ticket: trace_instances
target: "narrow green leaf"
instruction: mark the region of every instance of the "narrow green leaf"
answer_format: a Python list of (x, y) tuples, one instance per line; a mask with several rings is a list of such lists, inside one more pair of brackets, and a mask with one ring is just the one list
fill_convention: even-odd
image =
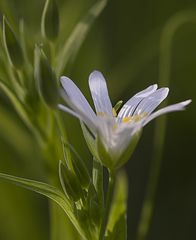
[(107, 229), (110, 234), (108, 239), (113, 240), (125, 240), (127, 239), (127, 235), (126, 230), (127, 232), (126, 221), (127, 204), (128, 190), (128, 183), (126, 173), (121, 171), (117, 176), (116, 183), (115, 191), (113, 200)]
[(87, 35), (92, 25), (96, 19), (98, 17), (105, 7), (107, 3), (107, 0), (99, 0), (91, 7), (87, 13), (75, 27), (73, 31), (68, 39), (65, 43), (63, 49), (60, 49), (60, 52), (57, 58), (57, 63), (56, 68), (57, 76), (61, 75), (68, 62), (73, 60), (75, 56), (79, 50)]
[(46, 0), (44, 8), (42, 15), (41, 26), (41, 30), (44, 37), (52, 41), (56, 39), (58, 35), (59, 31), (59, 12), (56, 0)]
[(13, 65), (14, 66), (17, 68), (21, 68), (24, 62), (24, 59), (21, 46), (15, 34), (5, 17), (4, 15), (3, 20), (3, 38), (4, 44), (8, 57)]
[(0, 87), (4, 92), (10, 100), (15, 108), (17, 112), (22, 119), (26, 124), (28, 127), (32, 128), (32, 123), (31, 123), (27, 112), (25, 108), (21, 102), (9, 87), (6, 83), (1, 80), (0, 81)]
[(86, 239), (84, 231), (80, 226), (73, 213), (73, 210), (68, 200), (69, 199), (66, 199), (63, 193), (56, 188), (52, 186), (45, 183), (40, 182), (32, 180), (21, 178), (5, 174), (1, 173), (0, 174), (0, 178), (7, 181), (8, 182), (15, 184), (19, 186), (30, 190), (38, 193), (47, 197), (55, 202), (63, 209), (70, 219), (78, 231), (84, 239)]

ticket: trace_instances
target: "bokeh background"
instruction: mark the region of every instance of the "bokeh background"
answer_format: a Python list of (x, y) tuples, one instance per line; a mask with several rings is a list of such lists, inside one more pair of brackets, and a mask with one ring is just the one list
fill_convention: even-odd
[[(192, 98), (193, 102), (185, 112), (168, 114), (160, 174), (158, 181), (153, 216), (146, 240), (196, 240), (196, 234), (196, 161), (195, 156), (196, 138), (196, 112), (195, 108), (196, 94), (196, 6), (195, 0), (148, 0), (128, 1), (110, 0), (103, 12), (96, 21), (83, 44), (73, 64), (64, 74), (69, 76), (75, 81), (90, 100), (87, 79), (90, 72), (95, 69), (102, 70), (107, 80), (111, 98), (114, 105), (121, 98), (124, 102), (133, 94), (151, 84), (159, 82), (161, 86), (170, 85), (169, 104)], [(45, 240), (49, 239), (49, 215), (47, 199), (38, 195), (9, 184), (0, 182), (0, 240)], [(20, 119), (4, 94), (0, 90), (0, 172), (44, 181), (44, 168), (39, 148), (36, 141)], [(156, 145), (154, 138), (155, 128), (155, 122), (148, 125), (144, 130), (142, 138), (132, 158), (125, 167), (129, 177), (129, 183), (128, 240), (136, 240), (142, 205), (145, 196), (147, 183)], [(13, 26), (17, 29), (19, 19), (23, 18), (27, 27), (29, 38), (29, 46), (40, 40), (40, 20), (44, 4), (43, 0), (26, 1), (22, 0), (0, 0), (0, 14), (5, 14)], [(91, 0), (58, 0), (61, 17), (61, 29), (66, 39), (77, 22), (95, 1)], [(69, 116), (65, 116), (69, 132), (69, 140), (85, 159), (90, 155), (84, 142), (78, 121)], [(164, 56), (167, 60), (164, 67)], [(169, 56), (168, 53), (168, 40), (169, 42)]]

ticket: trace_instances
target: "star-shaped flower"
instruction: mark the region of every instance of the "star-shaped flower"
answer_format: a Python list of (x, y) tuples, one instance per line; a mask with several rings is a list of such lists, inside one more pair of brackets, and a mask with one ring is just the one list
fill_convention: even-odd
[[(93, 139), (95, 148), (92, 152), (101, 160), (104, 165), (110, 169), (114, 169), (119, 167), (127, 161), (137, 142), (142, 128), (153, 119), (165, 113), (182, 110), (192, 101), (190, 100), (185, 101), (172, 105), (168, 106), (157, 111), (153, 112), (163, 100), (167, 97), (169, 90), (168, 88), (158, 88), (157, 84), (152, 85), (140, 92), (136, 94), (126, 102), (117, 114), (115, 109), (112, 106), (109, 96), (105, 79), (100, 71), (93, 71), (89, 77), (89, 85), (94, 104), (97, 113), (95, 113), (82, 93), (72, 80), (64, 76), (61, 77), (61, 83), (63, 87), (62, 96), (68, 106), (68, 107), (60, 104), (58, 105), (60, 109), (71, 114), (81, 120), (84, 124), (86, 130), (90, 131), (90, 134), (85, 134), (86, 139), (88, 144)], [(91, 139), (88, 138), (92, 135)]]

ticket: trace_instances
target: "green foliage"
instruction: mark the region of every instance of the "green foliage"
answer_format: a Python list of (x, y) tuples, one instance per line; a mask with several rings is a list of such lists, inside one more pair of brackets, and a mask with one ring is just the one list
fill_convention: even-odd
[(21, 68), (24, 62), (24, 59), (21, 46), (20, 43), (10, 25), (4, 15), (3, 20), (3, 37), (5, 49), (6, 49), (7, 55), (13, 65), (17, 68)]
[(46, 104), (47, 105), (54, 108), (57, 106), (59, 99), (59, 91), (56, 77), (54, 72), (50, 65), (50, 64), (48, 60), (41, 49), (37, 46), (35, 48), (35, 72), (35, 76), (39, 90), (39, 92), (42, 98)]
[[(178, 90), (173, 92), (171, 96), (174, 100), (189, 96), (195, 97), (195, 26), (195, 11), (191, 1), (180, 0), (178, 6), (170, 1), (160, 1), (153, 5), (155, 12), (152, 25), (152, 2), (143, 3), (126, 1), (122, 3), (111, 1), (102, 18), (90, 34), (91, 27), (109, 2), (105, 0), (87, 1), (72, 1), (52, 0), (27, 2), (23, 0), (0, 0), (0, 13), (5, 16), (2, 21), (3, 29), (0, 33), (0, 86), (1, 92), (0, 101), (0, 133), (1, 171), (11, 171), (18, 175), (23, 174), (32, 178), (43, 178), (55, 186), (59, 185), (58, 162), (63, 157), (60, 139), (63, 135), (66, 147), (72, 153), (66, 155), (69, 167), (64, 169), (64, 177), (60, 176), (63, 188), (68, 189), (65, 193), (50, 185), (26, 179), (0, 174), (0, 178), (44, 195), (53, 200), (48, 207), (45, 201), (38, 205), (40, 199), (32, 196), (24, 197), (26, 192), (14, 190), (8, 185), (1, 187), (0, 217), (5, 220), (1, 223), (0, 239), (24, 239), (29, 229), (35, 233), (30, 239), (46, 239), (57, 240), (99, 239), (104, 213), (108, 211), (105, 201), (107, 192), (105, 181), (107, 177), (103, 172), (103, 166), (100, 160), (95, 139), (85, 125), (81, 124), (85, 139), (92, 155), (93, 159), (82, 145), (78, 126), (66, 116), (59, 117), (54, 107), (58, 102), (58, 79), (61, 74), (72, 75), (78, 80), (78, 84), (85, 88), (83, 80), (92, 69), (97, 68), (103, 69), (110, 77), (111, 94), (115, 100), (121, 98), (124, 102), (133, 92), (159, 79), (160, 86), (171, 85), (173, 90), (176, 85)], [(189, 142), (195, 136), (195, 111), (191, 111), (177, 121), (171, 118), (167, 134), (168, 136), (165, 142), (166, 124), (165, 117), (156, 124), (152, 165), (145, 202), (141, 215), (137, 240), (147, 239), (150, 225), (152, 239), (172, 239), (174, 235), (178, 240), (191, 238), (191, 223), (195, 197), (193, 183), (195, 179), (193, 158), (194, 150)], [(134, 190), (133, 204), (130, 208), (132, 213), (128, 238), (126, 225), (127, 199), (127, 180), (123, 173), (117, 176), (113, 199), (110, 203), (111, 207), (108, 224), (104, 223), (106, 230), (103, 234), (106, 240), (122, 240), (135, 238), (134, 219), (138, 219), (138, 213), (141, 191), (145, 191), (147, 171), (146, 165), (148, 160), (146, 152), (151, 152), (147, 144), (152, 140), (146, 135), (141, 149), (134, 156), (138, 159), (130, 164), (129, 174), (133, 174), (132, 184), (139, 184)], [(119, 168), (125, 162), (137, 143), (139, 135), (135, 142), (113, 169)], [(166, 146), (162, 179), (158, 186), (163, 147)], [(157, 214), (153, 216), (153, 210), (155, 206), (155, 196), (159, 203), (156, 207)], [(120, 100), (113, 108), (117, 111), (121, 104)], [(179, 146), (183, 146), (188, 151), (179, 152)], [(46, 221), (50, 217), (50, 233), (47, 233), (49, 227)], [(106, 154), (103, 161), (110, 165)], [(74, 64), (74, 71), (67, 70)], [(80, 149), (75, 150), (69, 142)], [(175, 133), (171, 137), (170, 129)], [(170, 224), (173, 228), (164, 228)], [(188, 6), (192, 9), (184, 11)], [(186, 128), (181, 127), (182, 121)], [(152, 217), (155, 218), (151, 227)], [(42, 100), (50, 107), (46, 107)], [(186, 211), (182, 211), (183, 204)], [(169, 83), (172, 75), (172, 84)], [(147, 133), (152, 130), (148, 127)], [(171, 208), (176, 210), (171, 213)], [(178, 230), (183, 225), (182, 231)], [(42, 5), (45, 1), (44, 10)], [(25, 216), (28, 221), (24, 221)]]
[(86, 37), (92, 25), (96, 19), (100, 14), (106, 6), (107, 2), (107, 0), (99, 0), (101, 1), (96, 1), (93, 5), (87, 12), (85, 15), (77, 24), (62, 48), (61, 49), (57, 58), (56, 70), (57, 76), (60, 76), (67, 65), (68, 63), (73, 61), (75, 57)]
[(64, 165), (60, 160), (59, 165), (59, 175), (61, 184), (64, 191), (67, 196), (75, 202), (76, 202), (82, 198), (84, 197), (83, 194), (82, 188), (80, 184), (80, 183), (77, 178), (73, 173), (72, 171), (68, 169), (66, 165)]
[(73, 155), (71, 159), (72, 161), (72, 166), (75, 173), (80, 183), (83, 188), (88, 188), (88, 187), (90, 183), (90, 176), (87, 168), (83, 160), (73, 147), (69, 144), (66, 144), (65, 147), (70, 149), (74, 156)]
[(127, 225), (126, 221), (127, 209), (128, 187), (128, 180), (125, 172), (121, 171), (117, 176), (116, 180), (116, 184), (114, 196), (111, 209), (108, 226), (108, 232), (109, 238), (107, 239), (115, 240), (119, 239), (120, 240), (126, 240), (127, 238)]
[(31, 180), (17, 177), (1, 173), (0, 174), (0, 178), (7, 181), (15, 184), (22, 187), (38, 193), (45, 196), (54, 201), (62, 208), (69, 217), (72, 222), (78, 231), (80, 232), (81, 236), (85, 236), (84, 232), (85, 231), (81, 229), (73, 213), (73, 209), (69, 201), (65, 197), (61, 191), (60, 191), (56, 188), (50, 185), (44, 183)]
[(46, 0), (44, 8), (42, 15), (41, 25), (42, 35), (49, 40), (53, 41), (58, 37), (59, 31), (59, 12), (56, 0)]

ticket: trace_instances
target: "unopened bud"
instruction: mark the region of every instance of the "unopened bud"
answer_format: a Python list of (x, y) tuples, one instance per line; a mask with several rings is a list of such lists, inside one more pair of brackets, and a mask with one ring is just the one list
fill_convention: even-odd
[(76, 202), (77, 201), (81, 198), (83, 197), (83, 191), (81, 187), (80, 183), (75, 175), (60, 161), (59, 166), (59, 175), (61, 184), (64, 191), (67, 194), (69, 198)]
[(50, 65), (49, 61), (43, 53), (41, 49), (37, 46), (35, 48), (35, 78), (36, 78), (39, 91), (40, 94), (43, 99), (48, 106), (52, 107), (56, 107), (58, 103), (59, 97), (59, 93), (57, 81), (56, 76)]
[(8, 57), (13, 65), (14, 67), (19, 68), (23, 65), (24, 59), (22, 49), (20, 44), (15, 34), (10, 25), (4, 15), (3, 20), (3, 38), (4, 44)]
[(44, 37), (52, 41), (56, 39), (58, 35), (59, 31), (59, 13), (57, 4), (55, 0), (46, 0), (44, 8), (42, 15), (42, 19), (41, 26), (42, 33)]
[(67, 144), (67, 145), (74, 155), (74, 157), (72, 157), (72, 163), (74, 171), (80, 183), (81, 183), (82, 187), (87, 188), (90, 182), (90, 176), (87, 168), (83, 160), (75, 150), (72, 146)]

